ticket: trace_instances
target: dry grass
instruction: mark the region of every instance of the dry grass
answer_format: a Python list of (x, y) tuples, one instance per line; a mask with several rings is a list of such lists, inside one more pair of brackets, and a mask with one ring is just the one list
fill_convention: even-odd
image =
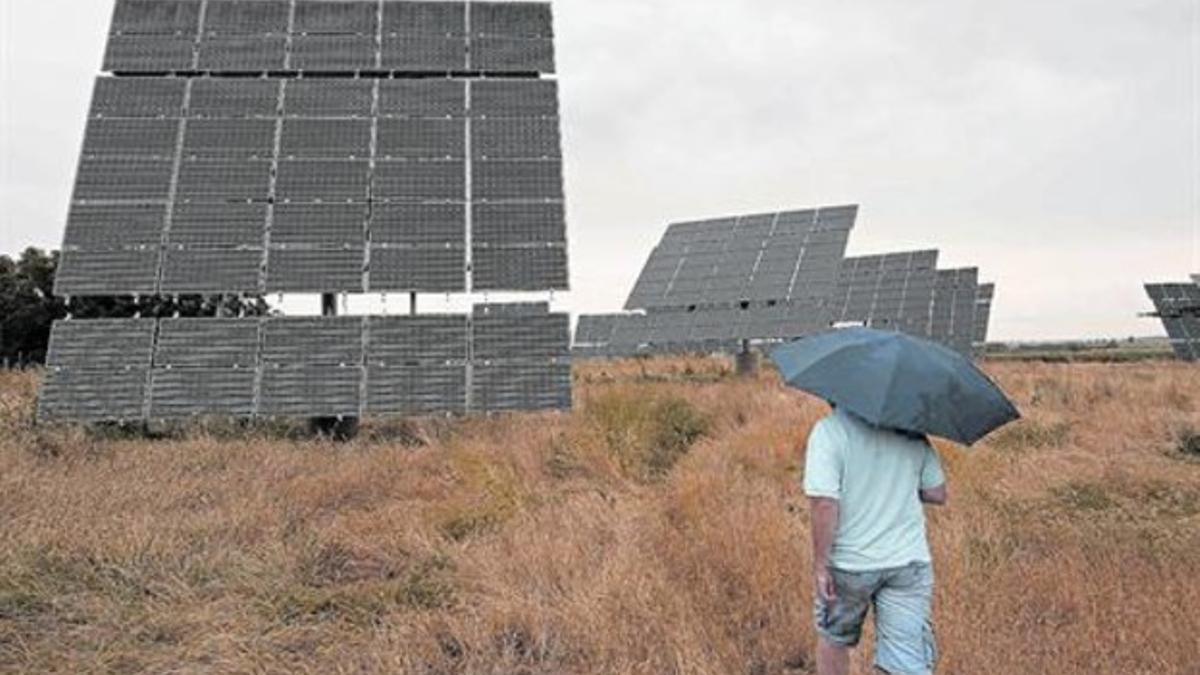
[[(806, 517), (797, 484), (802, 438), (825, 409), (770, 379), (744, 383), (729, 378), (729, 364), (701, 359), (581, 365), (575, 414), (420, 424), (397, 434), (381, 429), (345, 447), (285, 438), (266, 430), (242, 434), (202, 432), (154, 443), (31, 426), (36, 374), (0, 374), (0, 671), (39, 673), (241, 673), (768, 674), (806, 672), (812, 641)], [(933, 514), (931, 528), (939, 581), (937, 612), (945, 673), (1199, 674), (1200, 611), (1200, 378), (1193, 367), (1145, 363), (1118, 366), (997, 364), (992, 370), (1029, 416), (970, 454), (943, 447), (954, 493), (952, 508)], [(869, 653), (856, 656), (855, 673), (867, 673)]]

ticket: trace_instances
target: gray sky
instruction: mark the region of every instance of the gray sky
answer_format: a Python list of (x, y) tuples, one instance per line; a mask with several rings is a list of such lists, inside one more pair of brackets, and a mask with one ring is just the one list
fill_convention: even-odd
[[(994, 340), (1158, 334), (1160, 327), (1135, 315), (1149, 309), (1142, 281), (1185, 279), (1200, 263), (1200, 0), (911, 0), (753, 0), (556, 0), (560, 78), (562, 91), (574, 291), (561, 305), (580, 313), (619, 309), (654, 243), (671, 220), (852, 202), (863, 204), (851, 254), (940, 246), (943, 266), (976, 265), (1000, 286), (991, 329)], [(93, 79), (99, 69), (111, 7), (109, 0), (0, 0), (0, 252), (14, 253), (29, 245), (56, 247), (61, 237)]]

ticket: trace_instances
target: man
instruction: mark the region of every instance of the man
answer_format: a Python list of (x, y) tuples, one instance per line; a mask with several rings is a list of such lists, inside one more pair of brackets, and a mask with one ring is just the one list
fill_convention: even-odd
[(810, 499), (814, 560), (816, 628), (820, 638), (817, 653), (818, 675), (845, 675), (849, 669), (849, 651), (858, 644), (868, 609), (874, 607), (876, 634), (876, 669), (894, 675), (931, 675), (937, 656), (931, 621), (933, 575), (922, 504), (943, 505), (948, 500), (945, 477), (937, 455), (924, 437), (874, 427), (847, 411), (837, 409), (817, 424), (808, 440), (804, 489)]

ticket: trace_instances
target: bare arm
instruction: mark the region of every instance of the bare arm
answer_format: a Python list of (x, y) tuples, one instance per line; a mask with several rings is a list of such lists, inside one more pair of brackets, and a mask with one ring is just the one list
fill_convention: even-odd
[(922, 503), (934, 506), (945, 506), (948, 502), (948, 489), (945, 483), (935, 488), (920, 490), (920, 499)]
[(820, 497), (810, 497), (812, 543), (814, 562), (814, 577), (818, 591), (827, 601), (836, 598), (836, 588), (829, 570), (829, 558), (839, 519), (839, 502), (835, 499)]

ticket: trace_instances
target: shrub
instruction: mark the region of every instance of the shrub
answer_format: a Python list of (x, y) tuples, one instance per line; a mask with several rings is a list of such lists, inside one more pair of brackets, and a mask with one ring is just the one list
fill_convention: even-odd
[(685, 399), (672, 395), (645, 396), (641, 391), (620, 391), (607, 393), (591, 401), (586, 410), (588, 428), (599, 435), (607, 451), (623, 469), (641, 480), (651, 481), (663, 478), (689, 450), (694, 443), (709, 432), (711, 425), (708, 416)]

